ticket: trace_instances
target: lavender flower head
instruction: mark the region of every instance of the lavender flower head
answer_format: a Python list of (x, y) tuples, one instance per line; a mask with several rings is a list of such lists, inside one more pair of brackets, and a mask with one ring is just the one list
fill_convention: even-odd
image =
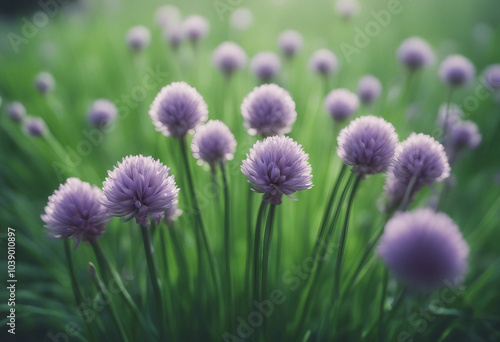
[(18, 123), (20, 123), (26, 115), (26, 110), (23, 104), (19, 102), (13, 102), (8, 105), (8, 106), (6, 110), (8, 116), (14, 121)]
[(312, 71), (322, 75), (326, 77), (337, 70), (338, 66), (338, 62), (336, 57), (334, 53), (326, 49), (320, 49), (315, 52), (311, 57), (309, 61), (309, 67)]
[(103, 190), (105, 198), (102, 202), (104, 206), (108, 208), (112, 216), (123, 217), (125, 222), (135, 218), (138, 225), (144, 226), (148, 226), (150, 222), (148, 218), (149, 217), (157, 221), (166, 211), (170, 209), (177, 197), (179, 190), (176, 185), (173, 175), (169, 175), (169, 168), (164, 165), (159, 161), (149, 157), (140, 156), (126, 156), (112, 171), (108, 171), (108, 176), (103, 183)]
[(446, 126), (448, 130), (453, 126), (460, 121), (464, 114), (461, 108), (457, 104), (453, 103), (448, 104), (444, 103), (439, 107), (438, 116), (438, 124), (443, 130)]
[(172, 49), (176, 50), (182, 42), (183, 38), (182, 28), (179, 26), (175, 26), (173, 25), (167, 29), (163, 31), (163, 34), (164, 38), (172, 48)]
[(101, 204), (104, 196), (100, 189), (76, 178), (69, 178), (49, 197), (45, 212), (41, 217), (45, 224), (45, 228), (49, 230), (50, 237), (58, 240), (75, 238), (74, 248), (76, 249), (78, 245), (81, 241), (88, 242), (92, 241), (100, 237), (104, 234), (106, 227), (111, 218), (109, 214), (108, 209)]
[(345, 20), (347, 20), (354, 16), (358, 14), (360, 10), (360, 5), (358, 1), (356, 0), (337, 0), (335, 4), (335, 9), (337, 13), (338, 14)]
[(419, 188), (425, 185), (430, 186), (435, 182), (439, 182), (447, 178), (450, 174), (450, 169), (447, 156), (443, 146), (433, 138), (427, 135), (420, 133), (412, 133), (409, 138), (399, 144), (394, 159), (394, 163), (390, 170), (401, 183), (409, 185), (414, 178), (415, 188)]
[(235, 29), (241, 31), (245, 30), (249, 28), (253, 21), (253, 15), (251, 11), (247, 8), (241, 7), (233, 11), (233, 12), (230, 17), (230, 25)]
[(367, 106), (372, 104), (374, 102), (380, 97), (382, 90), (382, 85), (379, 79), (374, 76), (370, 75), (365, 75), (367, 76), (362, 77), (358, 83), (357, 90), (358, 95), (360, 100), (362, 104)]
[(87, 118), (91, 125), (97, 128), (101, 129), (107, 126), (113, 122), (117, 118), (118, 111), (114, 103), (106, 99), (100, 99), (93, 102), (87, 114)]
[(457, 87), (462, 86), (470, 82), (475, 76), (475, 68), (473, 64), (466, 58), (460, 55), (453, 55), (446, 58), (441, 64), (439, 68), (438, 73), (442, 81), (452, 87)]
[(26, 133), (34, 137), (40, 137), (47, 133), (47, 127), (43, 119), (38, 117), (27, 117), (24, 123), (23, 127)]
[(126, 40), (130, 48), (134, 51), (139, 51), (144, 49), (148, 47), (150, 43), (151, 39), (151, 34), (148, 28), (144, 26), (140, 25), (141, 26), (135, 26), (129, 29), (126, 36)]
[(283, 195), (290, 197), (294, 192), (312, 188), (312, 182), (311, 167), (308, 161), (308, 156), (303, 150), (301, 145), (299, 145), (289, 137), (281, 136), (272, 136), (256, 143), (250, 151), (243, 163), (241, 167), (242, 172), (253, 186), (252, 190), (259, 193), (264, 193), (263, 201), (275, 204), (281, 204)]
[(302, 47), (303, 41), (302, 35), (298, 32), (293, 30), (287, 30), (282, 32), (278, 38), (278, 45), (281, 50), (287, 58), (291, 58), (295, 56), (299, 51)]
[(297, 115), (294, 101), (286, 90), (274, 84), (265, 84), (255, 88), (245, 98), (241, 106), (241, 110), (249, 135), (259, 134), (263, 136), (280, 135), (290, 133), (292, 126), (296, 119)]
[(218, 163), (225, 163), (226, 160), (232, 160), (237, 144), (234, 136), (226, 125), (222, 122), (218, 120), (210, 120), (204, 125), (198, 126), (194, 135), (191, 148), (194, 157), (199, 160), (199, 163), (207, 162), (212, 168)]
[(484, 71), (483, 74), (483, 78), (486, 84), (486, 86), (495, 91), (496, 91), (500, 90), (500, 64), (489, 65)]
[(44, 95), (51, 91), (55, 88), (55, 81), (53, 77), (50, 73), (46, 72), (40, 72), (35, 78), (34, 84), (38, 91), (43, 95)]
[(474, 122), (466, 120), (468, 121), (461, 121), (452, 126), (447, 136), (446, 143), (446, 152), (448, 156), (449, 162), (451, 165), (457, 160), (461, 152), (468, 149), (472, 150), (477, 148), (481, 144), (482, 137), (477, 126)]
[(357, 95), (353, 93), (346, 89), (335, 89), (330, 92), (326, 97), (324, 101), (324, 105), (326, 110), (330, 115), (336, 122), (340, 122), (345, 120), (349, 117), (356, 112), (359, 106), (359, 101)]
[(166, 5), (157, 9), (155, 16), (156, 23), (163, 29), (168, 29), (173, 26), (178, 26), (181, 21), (181, 12), (176, 6), (172, 5)]
[(250, 68), (253, 74), (257, 77), (263, 82), (268, 82), (272, 79), (277, 75), (281, 68), (281, 61), (279, 57), (275, 53), (271, 52), (260, 52), (255, 55), (252, 59), (250, 63)]
[[(384, 185), (384, 192), (386, 200), (385, 205), (385, 211), (389, 212), (399, 207), (405, 196), (406, 192), (408, 188), (408, 184), (405, 184), (401, 182), (394, 176), (392, 172), (388, 172), (386, 175), (386, 181)], [(420, 189), (414, 187), (411, 191), (409, 200), (411, 201), (413, 197)]]
[(185, 20), (182, 26), (183, 31), (186, 38), (190, 40), (193, 44), (197, 43), (208, 34), (209, 28), (209, 23), (207, 19), (201, 16), (197, 15), (192, 15)]
[(247, 62), (247, 56), (243, 49), (238, 44), (231, 42), (222, 42), (214, 51), (212, 57), (212, 61), (216, 68), (220, 70), (224, 74), (229, 77), (237, 70), (242, 69), (246, 66)]
[(418, 37), (412, 37), (405, 40), (400, 46), (397, 51), (397, 56), (401, 64), (407, 68), (411, 72), (427, 67), (433, 64), (434, 60), (434, 54), (430, 45), (424, 40)]
[(162, 88), (152, 103), (149, 113), (157, 130), (168, 137), (175, 137), (182, 138), (191, 131), (199, 124), (205, 121), (208, 115), (208, 108), (202, 96), (198, 93), (196, 89), (183, 82), (175, 82)]
[(467, 262), (469, 254), (469, 248), (457, 225), (444, 213), (437, 213), (429, 209), (421, 209), (411, 212), (399, 213), (387, 222), (377, 250), (378, 256), (382, 258), (387, 266), (397, 277), (415, 287), (426, 289), (439, 287), (450, 284), (455, 285), (461, 282), (467, 270)]
[(354, 120), (346, 127), (341, 131), (337, 139), (338, 146), (337, 151), (338, 155), (346, 165), (353, 166), (353, 172), (359, 175), (365, 175), (383, 172), (389, 167), (393, 160), (398, 142), (398, 138), (393, 125), (381, 118), (373, 116), (364, 116)]

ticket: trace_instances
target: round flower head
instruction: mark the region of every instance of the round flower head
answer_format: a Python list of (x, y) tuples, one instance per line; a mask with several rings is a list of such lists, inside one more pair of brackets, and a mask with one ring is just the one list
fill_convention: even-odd
[(170, 208), (177, 197), (179, 189), (177, 187), (173, 176), (169, 174), (169, 168), (164, 165), (159, 161), (155, 160), (151, 156), (145, 157), (141, 155), (125, 157), (112, 171), (108, 171), (108, 176), (103, 183), (103, 188), (105, 199), (102, 201), (103, 205), (109, 209), (111, 216), (124, 217), (124, 222), (135, 218), (138, 225), (145, 226), (149, 225), (149, 217), (155, 220), (159, 217)]
[(95, 127), (100, 129), (112, 123), (117, 117), (118, 111), (114, 103), (106, 99), (100, 99), (93, 102), (87, 114), (88, 121)]
[(222, 42), (214, 51), (212, 57), (212, 61), (216, 68), (220, 70), (224, 74), (229, 77), (237, 70), (242, 69), (246, 66), (247, 62), (247, 56), (243, 49), (237, 44), (232, 42)]
[(155, 18), (157, 24), (163, 29), (167, 29), (173, 26), (177, 26), (181, 21), (181, 12), (176, 6), (172, 5), (166, 5), (161, 7), (156, 11)]
[(18, 102), (11, 102), (13, 103), (9, 104), (6, 110), (8, 116), (14, 121), (18, 123), (20, 123), (26, 115), (26, 110), (22, 103)]
[(290, 132), (293, 124), (295, 122), (297, 115), (295, 108), (295, 103), (286, 90), (274, 84), (266, 84), (257, 87), (245, 97), (241, 106), (241, 111), (249, 134), (253, 135), (258, 134), (265, 136), (286, 134)]
[(240, 7), (235, 10), (234, 10), (230, 17), (230, 25), (235, 29), (241, 31), (245, 30), (249, 28), (253, 21), (253, 15), (251, 11), (247, 8)]
[(415, 186), (419, 188), (424, 185), (430, 186), (435, 182), (441, 181), (447, 178), (450, 173), (450, 169), (447, 157), (443, 146), (432, 137), (421, 133), (412, 133), (409, 138), (399, 144), (395, 155), (393, 167), (391, 169), (395, 177), (403, 184), (410, 184), (412, 179), (415, 178)]
[(47, 206), (45, 208), (45, 213), (41, 217), (52, 238), (59, 240), (73, 238), (75, 239), (74, 249), (81, 241), (88, 242), (96, 239), (102, 236), (110, 219), (108, 209), (101, 204), (103, 197), (102, 191), (97, 187), (91, 185), (76, 178), (69, 178), (49, 198)]
[(308, 155), (304, 153), (301, 145), (299, 145), (289, 137), (281, 136), (273, 136), (257, 142), (250, 151), (243, 163), (241, 169), (243, 173), (248, 179), (253, 186), (252, 190), (259, 193), (264, 193), (263, 201), (281, 205), (283, 194), (289, 196), (295, 192), (301, 190), (310, 189), (313, 185), (311, 179), (311, 167), (308, 161)]
[[(391, 171), (386, 174), (386, 181), (384, 185), (384, 191), (386, 199), (386, 204), (385, 208), (387, 212), (395, 209), (399, 207), (405, 196), (406, 192), (408, 188), (408, 184), (403, 183), (396, 179)], [(415, 187), (412, 187), (409, 200), (411, 201), (413, 197), (420, 189)]]
[(199, 124), (205, 121), (208, 115), (208, 108), (202, 96), (198, 93), (196, 89), (183, 82), (175, 82), (162, 88), (152, 103), (149, 113), (157, 130), (161, 132), (166, 136), (178, 137), (182, 138), (191, 131)]
[(382, 258), (388, 268), (400, 279), (415, 287), (429, 289), (449, 285), (455, 285), (461, 282), (467, 270), (467, 261), (469, 253), (469, 248), (457, 225), (444, 213), (437, 213), (429, 209), (421, 209), (411, 212), (399, 213), (387, 222), (376, 253)]
[(204, 125), (198, 126), (194, 135), (191, 148), (194, 157), (200, 161), (208, 163), (211, 167), (215, 167), (216, 164), (220, 162), (224, 163), (227, 160), (232, 160), (237, 144), (234, 136), (226, 125), (222, 122), (218, 120), (210, 120)]
[(495, 65), (491, 65), (484, 70), (483, 77), (487, 87), (491, 89), (496, 91), (500, 90), (500, 64), (493, 64)]
[(360, 10), (360, 5), (358, 1), (356, 0), (337, 0), (335, 4), (335, 9), (337, 13), (338, 14), (345, 20), (346, 20), (358, 14)]
[(207, 35), (209, 30), (209, 23), (207, 19), (201, 16), (196, 15), (192, 15), (185, 20), (182, 26), (183, 31), (185, 37), (195, 44)]
[(315, 52), (311, 57), (309, 61), (309, 67), (312, 71), (322, 75), (327, 76), (336, 71), (338, 66), (338, 62), (336, 57), (334, 53), (326, 49), (320, 49)]
[(466, 149), (472, 150), (477, 148), (481, 143), (482, 137), (477, 126), (474, 122), (470, 121), (460, 121), (451, 127), (450, 133), (447, 137), (446, 144), (446, 150), (450, 164), (452, 164), (459, 158), (459, 153)]
[(151, 34), (148, 28), (144, 26), (135, 26), (130, 28), (126, 36), (126, 40), (130, 48), (135, 51), (143, 50), (149, 46), (151, 39)]
[(278, 38), (278, 45), (279, 47), (286, 57), (291, 58), (295, 56), (302, 47), (303, 39), (300, 33), (296, 31), (292, 30), (287, 30), (282, 32)]
[(370, 105), (374, 102), (380, 97), (382, 90), (382, 85), (379, 79), (374, 76), (370, 75), (366, 75), (358, 81), (357, 92), (360, 100), (362, 104), (366, 105)]
[(441, 64), (438, 72), (440, 77), (443, 82), (453, 87), (463, 86), (471, 81), (475, 76), (475, 68), (473, 64), (466, 58), (460, 55), (453, 55), (446, 58)]
[(25, 121), (23, 126), (26, 133), (34, 137), (39, 137), (43, 135), (47, 132), (47, 128), (45, 123), (43, 119), (42, 118), (28, 117), (27, 117)]
[(263, 82), (267, 82), (274, 78), (277, 75), (281, 68), (281, 61), (279, 57), (275, 53), (271, 52), (260, 52), (255, 55), (252, 59), (250, 63), (250, 68), (253, 74), (259, 78)]
[(335, 121), (339, 122), (345, 120), (357, 111), (359, 105), (359, 101), (357, 95), (353, 93), (346, 89), (335, 89), (330, 92), (326, 97), (324, 101), (324, 106), (327, 111)]
[(341, 131), (337, 139), (338, 146), (337, 151), (338, 155), (346, 165), (353, 166), (353, 172), (360, 175), (376, 174), (385, 171), (392, 162), (393, 158), (398, 142), (398, 138), (393, 125), (378, 117), (372, 116), (364, 116), (354, 120), (346, 127)]
[(165, 30), (164, 30), (163, 34), (166, 41), (172, 48), (172, 49), (176, 50), (182, 42), (183, 38), (182, 30), (180, 26), (172, 26)]
[(461, 108), (457, 104), (453, 103), (448, 104), (444, 103), (439, 107), (438, 116), (438, 125), (444, 129), (445, 127), (450, 128), (460, 121), (464, 114)]
[(50, 73), (44, 72), (40, 72), (36, 77), (34, 82), (36, 87), (39, 92), (43, 95), (51, 91), (55, 88), (55, 81), (53, 77)]
[(397, 56), (401, 64), (405, 67), (411, 72), (413, 72), (425, 67), (432, 65), (434, 61), (434, 54), (430, 45), (424, 40), (418, 37), (412, 37), (405, 40), (400, 46), (397, 51)]

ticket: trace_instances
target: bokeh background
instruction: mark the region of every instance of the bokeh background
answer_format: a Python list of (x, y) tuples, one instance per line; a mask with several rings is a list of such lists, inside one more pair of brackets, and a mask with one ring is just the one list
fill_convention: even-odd
[[(243, 157), (256, 140), (244, 131), (239, 107), (243, 98), (259, 83), (248, 69), (239, 72), (229, 88), (211, 62), (211, 54), (219, 43), (230, 39), (241, 45), (250, 58), (261, 50), (278, 52), (277, 37), (284, 29), (295, 29), (303, 35), (304, 47), (295, 60), (285, 64), (276, 82), (286, 87), (296, 102), (298, 117), (290, 136), (304, 146), (313, 169), (314, 188), (297, 194), (298, 202), (284, 201), (282, 220), (281, 273), (304, 260), (313, 244), (325, 202), (341, 163), (335, 152), (335, 136), (338, 130), (323, 109), (324, 91), (322, 81), (308, 70), (307, 62), (312, 53), (319, 48), (330, 48), (339, 58), (339, 72), (332, 78), (329, 88), (344, 87), (354, 91), (358, 81), (364, 74), (373, 74), (383, 82), (382, 98), (370, 110), (360, 109), (356, 115), (371, 113), (381, 116), (395, 125), (401, 141), (414, 131), (437, 136), (436, 118), (439, 106), (446, 100), (447, 91), (437, 75), (437, 66), (448, 55), (458, 53), (468, 57), (476, 67), (478, 76), (487, 65), (500, 62), (500, 3), (496, 0), (400, 0), (400, 10), (355, 54), (347, 57), (342, 50), (342, 43), (355, 45), (356, 38), (375, 17), (371, 11), (387, 10), (388, 0), (360, 1), (361, 12), (346, 22), (335, 11), (335, 2), (323, 0), (158, 1), (109, 0), (105, 1), (70, 1), (45, 9), (36, 1), (2, 1), (0, 11), (0, 204), (2, 279), (6, 277), (6, 228), (15, 227), (17, 239), (17, 340), (50, 340), (50, 335), (63, 331), (68, 322), (80, 322), (74, 306), (61, 243), (47, 239), (40, 216), (49, 196), (66, 177), (76, 176), (92, 184), (100, 185), (113, 165), (124, 156), (139, 153), (161, 159), (176, 175), (182, 170), (176, 142), (156, 132), (147, 113), (152, 100), (162, 87), (174, 81), (184, 80), (198, 89), (209, 106), (210, 118), (224, 119), (238, 140), (237, 154), (229, 166), (233, 204), (234, 256), (232, 260), (236, 291), (241, 294), (243, 289), (246, 242), (247, 181), (239, 170)], [(435, 312), (422, 333), (408, 318), (436, 294), (427, 294), (410, 300), (390, 324), (391, 337), (401, 331), (409, 331), (415, 340), (442, 341), (500, 340), (500, 255), (498, 244), (500, 237), (500, 149), (500, 106), (494, 94), (483, 100), (474, 95), (481, 82), (479, 77), (474, 83), (453, 93), (453, 99), (479, 127), (483, 140), (479, 148), (460, 159), (453, 167), (454, 186), (446, 193), (440, 208), (458, 224), (471, 248), (470, 267), (465, 283), (466, 291), (449, 306)], [(382, 224), (383, 214), (379, 211), (384, 177), (379, 174), (364, 181), (355, 203), (346, 255), (346, 270), (359, 257), (377, 224)], [(154, 20), (156, 8), (167, 4), (177, 5), (184, 16), (198, 14), (210, 19), (210, 32), (196, 51), (184, 42), (176, 55), (169, 47)], [(145, 262), (138, 251), (139, 231), (115, 218), (101, 241), (118, 266), (137, 278), (129, 285), (131, 293), (140, 293), (145, 286)], [(377, 320), (375, 299), (380, 290), (381, 261), (375, 260), (344, 309), (353, 318), (345, 321), (346, 339), (357, 340), (355, 330), (368, 328)], [(437, 63), (416, 76), (403, 108), (397, 102), (406, 76), (396, 58), (396, 50), (403, 39), (418, 35), (433, 45)], [(210, 174), (191, 159), (212, 244), (217, 255), (221, 256), (222, 238), (210, 189)], [(112, 131), (103, 136), (93, 137), (85, 116), (90, 104), (97, 98), (108, 98), (117, 104), (120, 115)], [(12, 101), (22, 101), (30, 115), (44, 118), (52, 135), (52, 139), (38, 139), (29, 136), (5, 115), (5, 106)], [(124, 40), (127, 30), (134, 25), (146, 25), (152, 32), (152, 44), (139, 55), (132, 53)], [(89, 246), (82, 245), (73, 253), (79, 280), (84, 284), (88, 282), (87, 263), (95, 259)], [(253, 12), (253, 24), (243, 32), (232, 30), (229, 19), (232, 12), (243, 5)], [(282, 336), (294, 319), (294, 305), (291, 299), (273, 317), (277, 336)], [(40, 95), (32, 84), (39, 71), (50, 71), (57, 83), (55, 90), (47, 97)], [(184, 249), (193, 261), (195, 241), (189, 231), (189, 218), (180, 217), (180, 225), (186, 229)], [(318, 307), (314, 316), (319, 317), (331, 294), (326, 285), (317, 294)], [(0, 331), (4, 337), (7, 293), (2, 285)], [(43, 10), (49, 18), (43, 25), (33, 26), (33, 14)], [(424, 206), (432, 192), (427, 190), (420, 193), (412, 207)], [(69, 155), (77, 167), (56, 169)], [(11, 32), (22, 37), (22, 43), (13, 46)], [(278, 273), (273, 285), (287, 290)], [(155, 79), (151, 86), (143, 85), (146, 74)], [(397, 293), (395, 280), (391, 280), (389, 294)], [(254, 196), (254, 209), (261, 198)], [(181, 210), (185, 199), (181, 191)], [(94, 288), (84, 290), (90, 296)]]

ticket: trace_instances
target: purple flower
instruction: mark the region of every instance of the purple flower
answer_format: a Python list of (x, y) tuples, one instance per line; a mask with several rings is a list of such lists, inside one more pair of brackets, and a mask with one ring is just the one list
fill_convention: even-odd
[(380, 97), (382, 90), (382, 85), (379, 79), (374, 76), (370, 75), (365, 75), (367, 76), (362, 77), (358, 83), (357, 90), (358, 95), (360, 99), (361, 103), (367, 106), (372, 104), (374, 102)]
[(446, 285), (455, 285), (461, 282), (467, 270), (467, 263), (469, 252), (469, 248), (457, 225), (444, 213), (437, 213), (429, 209), (421, 209), (411, 212), (399, 213), (387, 222), (377, 250), (378, 256), (382, 258), (387, 266), (397, 277), (413, 286), (426, 289), (434, 288)]
[(453, 55), (446, 58), (441, 64), (438, 71), (440, 77), (443, 82), (453, 87), (457, 87), (462, 86), (470, 82), (475, 76), (475, 68), (473, 64), (466, 58), (460, 55)]
[(255, 88), (245, 98), (241, 106), (241, 111), (249, 134), (253, 135), (258, 134), (265, 136), (286, 134), (291, 131), (292, 126), (296, 119), (297, 115), (294, 102), (287, 91), (280, 87), (274, 84), (266, 84)]
[(312, 71), (322, 75), (327, 76), (336, 71), (338, 67), (338, 62), (336, 57), (334, 53), (326, 49), (320, 49), (315, 52), (311, 57), (309, 61), (309, 67)]
[(149, 216), (156, 221), (172, 206), (177, 197), (179, 190), (176, 185), (173, 175), (169, 175), (169, 168), (164, 165), (159, 161), (155, 160), (151, 156), (145, 157), (141, 155), (125, 157), (112, 171), (108, 171), (108, 176), (103, 183), (103, 188), (105, 199), (102, 201), (103, 205), (109, 209), (111, 216), (124, 217), (124, 221), (128, 221), (135, 217), (136, 223), (142, 226), (149, 226)]
[(250, 151), (243, 163), (241, 169), (244, 175), (248, 178), (249, 182), (253, 185), (252, 190), (259, 193), (264, 193), (263, 201), (275, 204), (281, 204), (283, 194), (289, 196), (297, 191), (308, 189), (312, 188), (311, 173), (311, 167), (308, 161), (308, 155), (304, 153), (301, 145), (299, 145), (289, 137), (281, 136), (272, 136), (256, 143)]
[(152, 103), (149, 113), (157, 130), (161, 132), (168, 137), (170, 136), (182, 138), (191, 131), (199, 124), (205, 121), (208, 115), (208, 108), (202, 96), (198, 93), (196, 89), (183, 82), (175, 82), (162, 88)]
[[(385, 208), (387, 212), (395, 209), (400, 205), (403, 200), (405, 195), (408, 188), (408, 184), (402, 183), (396, 178), (392, 172), (388, 172), (386, 175), (386, 181), (384, 185), (384, 189), (386, 200), (386, 204)], [(413, 197), (420, 189), (415, 187), (412, 187), (409, 200), (411, 201)]]
[(489, 65), (484, 71), (483, 74), (483, 78), (486, 84), (490, 89), (495, 90), (495, 91), (500, 89), (500, 64)]
[(183, 35), (182, 30), (180, 26), (171, 26), (163, 32), (164, 39), (168, 42), (172, 49), (176, 50), (182, 42), (183, 38)]
[(26, 133), (34, 137), (39, 137), (45, 134), (46, 134), (47, 130), (46, 124), (42, 118), (34, 117), (27, 117), (25, 121), (23, 126)]
[(335, 4), (335, 9), (337, 14), (338, 14), (345, 20), (347, 20), (354, 16), (358, 14), (360, 10), (360, 5), (358, 1), (356, 0), (337, 0)]
[(392, 162), (398, 142), (398, 138), (393, 125), (378, 117), (372, 116), (364, 116), (354, 120), (346, 127), (341, 131), (337, 139), (338, 146), (337, 151), (338, 155), (346, 165), (353, 166), (353, 172), (360, 175), (376, 174), (385, 171)]
[(209, 23), (207, 19), (201, 16), (197, 15), (192, 15), (185, 20), (182, 26), (182, 29), (186, 38), (190, 40), (194, 44), (195, 44), (207, 35), (209, 30)]
[(446, 151), (450, 164), (453, 164), (458, 158), (460, 153), (464, 150), (468, 149), (472, 150), (477, 148), (481, 144), (482, 137), (477, 126), (474, 122), (470, 121), (459, 121), (449, 128), (450, 130), (446, 140)]
[(425, 67), (432, 65), (434, 61), (434, 54), (430, 45), (424, 40), (418, 37), (412, 37), (405, 40), (400, 46), (397, 51), (397, 56), (401, 64), (407, 68), (411, 73)]
[(51, 91), (55, 88), (55, 81), (53, 77), (50, 73), (46, 72), (40, 72), (35, 78), (34, 84), (38, 91), (43, 95), (44, 95)]
[(103, 193), (98, 187), (91, 185), (76, 178), (69, 178), (49, 198), (47, 206), (45, 208), (45, 214), (41, 216), (50, 234), (50, 237), (59, 240), (73, 238), (75, 239), (74, 249), (81, 241), (88, 242), (96, 239), (100, 237), (104, 234), (106, 227), (111, 218), (107, 208), (102, 205)]
[(106, 99), (100, 99), (93, 102), (87, 114), (87, 118), (90, 123), (95, 127), (101, 129), (107, 126), (113, 122), (117, 118), (118, 111), (114, 103)]
[(216, 164), (220, 162), (224, 163), (227, 160), (232, 160), (237, 144), (234, 136), (226, 125), (222, 122), (218, 120), (210, 120), (204, 125), (198, 126), (194, 135), (191, 148), (194, 157), (199, 160), (199, 162), (207, 162), (211, 167), (215, 167)]
[(446, 104), (448, 103), (444, 103), (439, 107), (438, 116), (438, 125), (444, 129), (446, 125), (447, 130), (460, 121), (464, 114), (460, 107), (454, 103)]
[(291, 58), (295, 56), (302, 47), (303, 39), (300, 33), (296, 31), (292, 30), (287, 30), (282, 32), (278, 38), (278, 45), (279, 47), (286, 57)]
[(326, 97), (324, 101), (324, 105), (326, 110), (331, 116), (335, 121), (340, 122), (345, 120), (357, 111), (359, 105), (359, 101), (357, 95), (353, 93), (346, 89), (335, 89), (330, 92)]
[(169, 225), (173, 224), (182, 213), (182, 212), (183, 211), (178, 208), (178, 199), (176, 198), (172, 203), (172, 204), (164, 213), (164, 218), (165, 222)]
[(142, 26), (135, 26), (129, 29), (126, 36), (126, 40), (130, 48), (135, 51), (143, 50), (149, 46), (151, 39), (151, 34), (148, 28)]
[(155, 16), (156, 23), (163, 29), (169, 29), (170, 27), (179, 25), (181, 21), (181, 12), (176, 6), (172, 5), (166, 5), (157, 9)]
[(237, 70), (242, 69), (246, 66), (247, 62), (247, 56), (243, 49), (237, 44), (232, 42), (222, 42), (214, 51), (212, 57), (212, 61), (216, 68), (220, 70), (224, 74), (229, 77)]
[(260, 52), (255, 55), (252, 59), (250, 63), (250, 68), (253, 74), (259, 78), (263, 82), (268, 82), (272, 79), (277, 75), (281, 68), (281, 61), (279, 57), (275, 53), (271, 52)]
[(447, 178), (450, 173), (450, 169), (447, 157), (443, 146), (433, 138), (427, 135), (412, 133), (408, 139), (399, 144), (394, 159), (393, 165), (390, 170), (401, 183), (409, 185), (413, 177), (417, 189), (425, 185), (430, 186), (435, 182), (439, 182)]
[(13, 102), (8, 105), (8, 106), (6, 110), (8, 116), (14, 121), (18, 123), (20, 123), (26, 115), (26, 110), (22, 103), (18, 102)]
[(235, 10), (234, 10), (230, 17), (230, 25), (235, 29), (241, 31), (245, 30), (249, 28), (253, 21), (253, 15), (251, 11), (247, 8), (240, 7)]

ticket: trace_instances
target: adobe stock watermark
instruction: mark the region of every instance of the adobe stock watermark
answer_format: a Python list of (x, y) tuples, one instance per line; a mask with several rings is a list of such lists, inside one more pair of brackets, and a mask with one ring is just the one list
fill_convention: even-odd
[(117, 107), (119, 114), (118, 120), (111, 124), (100, 128), (88, 128), (81, 131), (84, 138), (74, 146), (68, 145), (64, 147), (65, 154), (59, 156), (63, 162), (53, 161), (51, 165), (60, 183), (69, 176), (71, 176), (73, 171), (83, 163), (84, 159), (90, 155), (94, 149), (101, 145), (104, 140), (104, 136), (116, 129), (117, 124), (127, 118), (130, 114), (132, 109), (135, 109), (140, 103), (146, 99), (148, 93), (158, 88), (167, 78), (169, 73), (161, 70), (158, 64), (155, 69), (148, 67), (145, 68), (146, 74), (144, 75), (140, 84), (131, 89), (129, 93), (123, 94), (117, 99), (113, 101)]
[(20, 32), (10, 32), (5, 35), (10, 43), (13, 50), (16, 54), (20, 52), (22, 46), (28, 44), (30, 40), (36, 37), (41, 29), (48, 25), (49, 21), (61, 12), (61, 7), (71, 2), (68, 0), (39, 0), (37, 3), (40, 9), (29, 17), (25, 16), (21, 18)]
[(223, 21), (228, 12), (230, 14), (244, 2), (244, 0), (213, 0), (212, 4), (217, 14), (221, 21)]
[[(348, 43), (344, 41), (340, 44), (340, 48), (347, 63), (351, 63), (353, 55), (358, 55), (364, 49), (369, 46), (373, 38), (377, 37), (383, 30), (389, 26), (394, 16), (399, 14), (403, 11), (404, 7), (401, 0), (388, 0), (386, 9), (384, 9), (377, 11), (371, 10), (370, 13), (372, 20), (368, 21), (361, 29), (358, 25), (354, 29), (355, 34), (352, 43)], [(411, 3), (414, 0), (404, 0)]]
[[(238, 325), (233, 333), (225, 332), (222, 337), (225, 342), (243, 342), (252, 337), (256, 329), (260, 328), (264, 324), (265, 320), (272, 316), (275, 311), (277, 306), (281, 305), (286, 302), (287, 298), (284, 291), (280, 289), (275, 289), (270, 292), (269, 298), (260, 301), (254, 300), (252, 303), (254, 309), (246, 316), (246, 319), (239, 316), (235, 319)], [(315, 257), (311, 256), (305, 258), (299, 265), (295, 265), (283, 273), (282, 278), (282, 282), (287, 285), (290, 292), (298, 290), (303, 283), (308, 279), (313, 271), (318, 267), (318, 263), (328, 260), (337, 246), (332, 243), (326, 245), (324, 241), (320, 241), (320, 246), (324, 253), (318, 252)]]

